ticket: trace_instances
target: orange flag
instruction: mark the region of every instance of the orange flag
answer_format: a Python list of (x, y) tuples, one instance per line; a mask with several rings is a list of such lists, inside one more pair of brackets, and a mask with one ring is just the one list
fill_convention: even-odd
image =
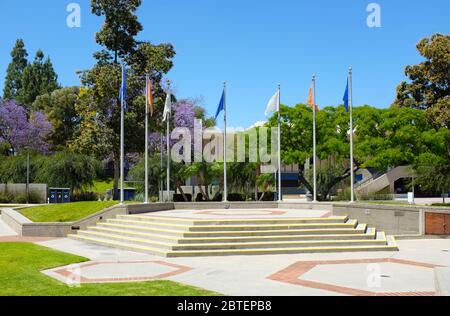
[(307, 102), (307, 106), (308, 104), (313, 110), (314, 105), (315, 105), (316, 112), (320, 111), (319, 110), (318, 106), (316, 105), (314, 103), (313, 90), (313, 85), (311, 82), (310, 91), (309, 89), (309, 94)]
[(149, 113), (150, 113), (152, 117), (153, 115), (154, 110), (153, 103), (152, 84), (152, 83), (150, 79), (148, 79), (147, 84), (147, 98)]

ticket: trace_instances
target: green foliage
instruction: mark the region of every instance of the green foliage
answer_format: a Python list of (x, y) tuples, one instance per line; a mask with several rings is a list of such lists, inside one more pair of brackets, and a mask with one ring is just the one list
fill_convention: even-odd
[(449, 61), (450, 51), (450, 35), (436, 34), (430, 37), (422, 39), (417, 45), (418, 52), (427, 60), (419, 64), (406, 67), (405, 74), (411, 80), (408, 82), (404, 81), (397, 87), (397, 98), (393, 106), (425, 109), (431, 123), (437, 128), (445, 127), (450, 129), (450, 87), (449, 83), (450, 65)]
[[(66, 152), (60, 152), (50, 156), (30, 155), (30, 183), (45, 183), (52, 187), (68, 187), (75, 191), (82, 191), (87, 186), (92, 185), (94, 181), (102, 171), (102, 164), (92, 157), (83, 155)], [(7, 157), (0, 161), (0, 183), (26, 183), (27, 161), (26, 155), (20, 155), (15, 157)]]
[[(391, 167), (416, 164), (421, 160), (434, 158), (436, 160), (447, 152), (449, 143), (445, 135), (445, 131), (436, 132), (427, 120), (426, 114), (421, 110), (406, 108), (379, 109), (368, 106), (354, 107), (354, 155), (355, 169), (371, 167), (381, 170), (386, 170)], [(349, 139), (349, 115), (342, 105), (336, 108), (327, 107), (317, 113), (317, 155), (320, 163), (318, 169), (318, 193), (321, 200), (327, 199), (333, 187), (350, 176), (349, 159), (350, 152)], [(311, 192), (313, 191), (312, 178), (312, 162), (311, 169), (305, 169), (305, 161), (312, 160), (313, 153), (312, 132), (312, 110), (306, 105), (300, 104), (293, 107), (281, 106), (282, 128), (282, 161), (287, 164), (299, 164), (299, 181)], [(275, 115), (270, 119), (269, 126), (277, 126), (277, 119)]]
[(51, 142), (56, 150), (64, 150), (68, 144), (79, 132), (79, 126), (81, 118), (80, 114), (77, 113), (75, 106), (78, 101), (79, 89), (78, 87), (69, 87), (56, 90), (51, 93), (44, 94), (37, 97), (32, 106), (33, 111), (38, 111), (47, 115), (54, 129), (51, 139)]
[(10, 64), (8, 65), (3, 94), (4, 100), (15, 99), (20, 91), (22, 90), (23, 85), (22, 80), (24, 71), (28, 64), (27, 58), (28, 54), (25, 48), (24, 43), (22, 39), (18, 39), (11, 53), (12, 60)]
[(57, 81), (57, 75), (54, 69), (51, 61), (49, 57), (44, 61), (44, 54), (40, 49), (36, 54), (35, 60), (24, 69), (22, 80), (22, 89), (19, 91), (16, 99), (22, 104), (30, 108), (38, 96), (50, 93), (59, 88)]
[[(101, 62), (106, 62), (114, 58), (114, 62), (117, 62), (118, 57), (123, 58), (133, 51), (137, 45), (135, 36), (143, 29), (135, 13), (141, 4), (141, 0), (91, 0), (92, 13), (98, 16), (104, 16), (105, 20), (100, 31), (96, 35), (96, 40), (98, 44), (107, 48), (96, 54), (96, 56)], [(112, 57), (109, 52), (113, 53)]]
[(41, 160), (40, 165), (36, 169), (34, 177), (35, 181), (39, 183), (46, 183), (52, 187), (65, 187), (70, 188), (74, 191), (82, 191), (84, 185), (91, 185), (101, 172), (102, 166), (99, 161), (89, 156), (66, 152), (60, 152), (50, 156), (48, 156)]
[[(27, 155), (19, 155), (15, 157), (5, 157), (0, 160), (0, 183), (26, 183), (27, 163)], [(31, 156), (30, 161), (30, 171), (33, 175), (35, 168), (35, 156)]]

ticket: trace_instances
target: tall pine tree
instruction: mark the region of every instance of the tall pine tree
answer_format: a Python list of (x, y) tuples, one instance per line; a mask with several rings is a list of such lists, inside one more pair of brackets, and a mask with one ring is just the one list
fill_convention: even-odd
[(24, 71), (28, 64), (27, 58), (28, 54), (25, 48), (24, 41), (21, 39), (17, 39), (15, 46), (11, 53), (12, 60), (7, 69), (3, 94), (3, 98), (6, 100), (15, 99), (22, 88), (22, 79)]
[(35, 60), (24, 69), (22, 81), (22, 88), (18, 93), (17, 100), (29, 109), (38, 96), (52, 92), (58, 88), (57, 77), (52, 64), (50, 58), (44, 59), (44, 54), (40, 49), (36, 54)]

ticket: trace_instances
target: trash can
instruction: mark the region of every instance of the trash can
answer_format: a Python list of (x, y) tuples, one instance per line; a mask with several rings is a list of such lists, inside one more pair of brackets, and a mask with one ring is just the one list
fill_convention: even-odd
[[(124, 191), (124, 200), (127, 201), (133, 201), (135, 199), (136, 193), (136, 189), (134, 188), (125, 188)], [(120, 198), (121, 189), (118, 190), (119, 195), (118, 197)]]
[(70, 190), (69, 188), (49, 188), (49, 203), (51, 204), (55, 204), (70, 203), (71, 199)]

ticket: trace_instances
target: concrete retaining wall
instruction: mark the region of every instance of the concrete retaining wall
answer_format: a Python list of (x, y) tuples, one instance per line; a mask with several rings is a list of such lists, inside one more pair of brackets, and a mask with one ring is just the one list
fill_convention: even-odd
[(326, 203), (306, 203), (284, 202), (279, 204), (275, 202), (237, 202), (223, 203), (207, 202), (203, 203), (159, 203), (115, 206), (92, 215), (82, 220), (71, 223), (33, 223), (13, 209), (3, 209), (1, 219), (21, 236), (64, 237), (79, 230), (114, 217), (118, 215), (147, 213), (170, 210), (198, 210), (221, 209), (228, 207), (232, 209), (299, 209), (306, 210), (310, 209), (331, 211), (335, 215), (345, 215), (383, 231), (390, 235), (411, 236), (417, 236), (424, 235), (425, 229), (425, 222), (424, 217), (426, 212), (446, 213), (450, 214), (450, 210), (445, 208), (410, 206), (370, 204)]
[(3, 209), (1, 213), (1, 219), (17, 233), (21, 236), (30, 237), (56, 237), (54, 238), (64, 237), (77, 231), (86, 229), (89, 226), (93, 226), (100, 222), (106, 221), (107, 219), (114, 218), (118, 215), (136, 214), (168, 210), (174, 209), (173, 204), (161, 204), (138, 205), (126, 205), (122, 206), (118, 205), (104, 210), (90, 216), (79, 221), (63, 223), (36, 223), (32, 222), (17, 211), (12, 209)]
[(178, 203), (174, 203), (174, 208), (178, 210), (198, 210), (221, 209), (227, 208), (232, 209), (260, 209), (264, 208), (265, 209), (278, 208), (278, 202), (229, 202), (225, 203), (219, 202), (199, 202), (195, 203), (183, 202)]
[(360, 204), (354, 204), (350, 205), (346, 204), (333, 204), (333, 215), (347, 215), (352, 218), (356, 219), (360, 222), (384, 231), (390, 235), (422, 235), (422, 213), (420, 209), (407, 207), (382, 205)]
[[(48, 188), (46, 184), (35, 184), (33, 183), (29, 185), (29, 193), (39, 198), (38, 202), (43, 203), (47, 203), (48, 192)], [(27, 194), (26, 193), (26, 184), (0, 184), (0, 193), (3, 194), (8, 193), (14, 196), (23, 195)]]

